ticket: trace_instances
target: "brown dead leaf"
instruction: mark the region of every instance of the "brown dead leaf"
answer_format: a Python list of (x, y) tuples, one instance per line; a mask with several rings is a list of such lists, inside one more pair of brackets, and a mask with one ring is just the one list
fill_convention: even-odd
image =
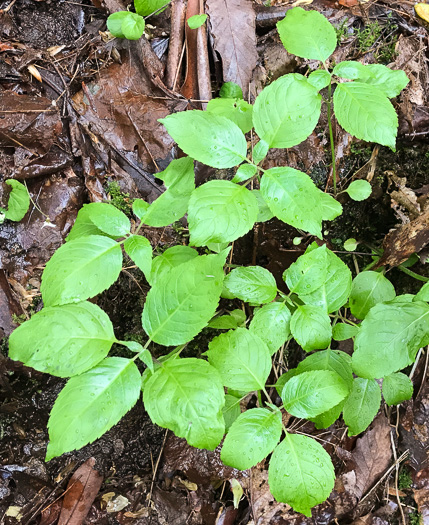
[(81, 525), (85, 519), (90, 509), (92, 504), (100, 489), (103, 479), (97, 470), (94, 469), (95, 462), (95, 458), (89, 458), (85, 463), (78, 468), (69, 481), (63, 501), (61, 513), (58, 521), (58, 525)]
[(390, 437), (390, 427), (387, 419), (383, 416), (380, 416), (374, 420), (372, 429), (366, 432), (362, 437), (358, 439), (354, 450), (351, 454), (351, 458), (347, 466), (351, 469), (340, 477), (346, 491), (354, 496), (359, 500), (377, 481), (390, 465), (392, 456)]
[(274, 516), (289, 517), (294, 514), (289, 505), (282, 503), (278, 503), (271, 494), (268, 483), (268, 471), (265, 469), (255, 467), (251, 469), (250, 491), (251, 499), (251, 505), (253, 513), (254, 525), (269, 525), (273, 523)]
[(257, 63), (258, 57), (256, 48), (257, 42), (255, 28), (255, 13), (252, 2), (248, 0), (207, 0), (206, 4), (210, 22), (211, 34), (214, 40), (214, 48), (222, 58), (223, 82), (232, 81), (241, 86), (246, 100), (252, 72)]
[(429, 524), (429, 468), (426, 468), (419, 471), (416, 475), (415, 480), (415, 484), (417, 488), (414, 492), (414, 498), (418, 506), (418, 510), (421, 514), (422, 524), (427, 525)]

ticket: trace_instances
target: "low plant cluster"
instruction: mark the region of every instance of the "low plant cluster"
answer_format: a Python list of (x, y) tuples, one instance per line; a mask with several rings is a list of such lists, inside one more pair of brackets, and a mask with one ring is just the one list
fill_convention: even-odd
[[(339, 217), (343, 208), (334, 197), (319, 190), (307, 174), (285, 166), (264, 170), (259, 166), (270, 148), (288, 148), (306, 140), (318, 123), (322, 102), (328, 105), (331, 145), (334, 152), (331, 122), (332, 105), (339, 124), (356, 137), (395, 148), (397, 115), (389, 99), (398, 95), (408, 82), (405, 73), (382, 66), (343, 61), (330, 72), (328, 60), (336, 46), (336, 32), (327, 20), (317, 12), (294, 7), (277, 26), (286, 50), (299, 56), (320, 61), (322, 68), (306, 76), (288, 73), (265, 88), (252, 105), (244, 102), (233, 85), (225, 87), (222, 98), (211, 101), (206, 111), (189, 111), (170, 115), (161, 121), (187, 156), (173, 161), (158, 177), (164, 181), (166, 191), (151, 204), (137, 198), (132, 204), (137, 223), (133, 228), (127, 216), (109, 203), (92, 203), (82, 207), (64, 245), (56, 251), (43, 272), (41, 290), (44, 308), (12, 333), (10, 340), (10, 357), (36, 369), (60, 377), (70, 378), (58, 397), (50, 414), (47, 460), (90, 443), (115, 425), (143, 394), (144, 405), (153, 422), (186, 439), (191, 446), (214, 450), (223, 440), (221, 456), (224, 463), (239, 469), (249, 469), (272, 453), (269, 463), (269, 485), (274, 497), (306, 515), (328, 497), (334, 486), (334, 469), (329, 455), (316, 440), (293, 432), (282, 423), (282, 411), (314, 422), (317, 428), (328, 428), (341, 414), (351, 436), (364, 431), (379, 411), (382, 395), (389, 406), (410, 398), (414, 389), (409, 377), (400, 371), (412, 364), (420, 347), (429, 343), (429, 284), (425, 284), (417, 295), (396, 296), (394, 287), (381, 272), (363, 271), (353, 279), (349, 268), (324, 244), (315, 242), (282, 274), (289, 293), (279, 291), (273, 275), (261, 266), (237, 267), (226, 273), (230, 243), (249, 232), (255, 224), (275, 217), (322, 240), (322, 222)], [(141, 270), (150, 286), (142, 314), (142, 326), (147, 336), (147, 344), (117, 340), (107, 314), (89, 300), (114, 284), (122, 269), (123, 249)], [(163, 228), (187, 214), (190, 246), (175, 245), (154, 258), (149, 240), (138, 234), (143, 225)], [(272, 357), (292, 337), (309, 355), (297, 367), (280, 376), (275, 383), (281, 404), (270, 398)], [(232, 180), (212, 180), (194, 188), (194, 159), (218, 169), (238, 167)], [(182, 348), (207, 326), (221, 331), (209, 344), (202, 358), (181, 358)], [(219, 316), (216, 312), (221, 297), (239, 299), (250, 306)], [(357, 200), (368, 197), (371, 188), (366, 181), (354, 181), (346, 191)], [(259, 406), (241, 413), (240, 400), (250, 392), (258, 392)], [(129, 358), (107, 356), (114, 342), (125, 346), (136, 355)], [(331, 341), (354, 340), (353, 355), (330, 348)], [(149, 350), (151, 342), (173, 349), (155, 360)], [(249, 154), (245, 134), (253, 127), (260, 140)], [(259, 181), (259, 191), (246, 188), (251, 180)], [(147, 366), (142, 375), (136, 362), (141, 361)], [(331, 100), (331, 83), (337, 83)], [(328, 87), (325, 99), (319, 92)], [(355, 320), (347, 319), (347, 308)]]

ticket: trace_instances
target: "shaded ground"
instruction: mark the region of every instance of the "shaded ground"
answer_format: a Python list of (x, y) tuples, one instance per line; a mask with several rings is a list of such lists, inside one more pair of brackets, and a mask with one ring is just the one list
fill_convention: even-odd
[[(235, 36), (215, 20), (223, 5), (214, 0), (205, 3), (211, 18), (211, 46), (207, 58), (211, 78), (196, 59), (201, 50), (191, 49), (187, 69), (194, 69), (201, 88), (184, 79), (185, 71), (174, 58), (182, 53), (175, 24), (182, 2), (150, 20), (150, 40), (131, 42), (112, 40), (106, 32), (107, 13), (121, 8), (121, 1), (0, 1), (0, 181), (12, 177), (26, 182), (34, 203), (26, 217), (18, 224), (6, 222), (0, 227), (0, 339), (0, 386), (3, 403), (0, 408), (0, 515), (5, 524), (55, 524), (68, 499), (77, 501), (72, 473), (84, 465), (83, 499), (90, 509), (84, 523), (105, 524), (319, 524), (364, 524), (429, 523), (429, 482), (427, 457), (429, 433), (429, 389), (427, 383), (427, 349), (414, 370), (415, 397), (397, 409), (384, 407), (370, 429), (358, 438), (348, 438), (340, 422), (325, 431), (316, 431), (311, 423), (297, 420), (294, 428), (321, 440), (333, 458), (338, 478), (329, 501), (317, 507), (311, 520), (293, 513), (286, 505), (278, 505), (269, 494), (264, 464), (242, 473), (222, 466), (218, 453), (191, 449), (185, 442), (151, 424), (140, 401), (121, 422), (93, 444), (45, 463), (48, 414), (64, 381), (33, 371), (7, 358), (7, 337), (16, 326), (41, 307), (39, 289), (43, 266), (68, 233), (83, 202), (111, 199), (127, 213), (131, 198), (154, 199), (164, 190), (155, 176), (177, 153), (173, 142), (156, 119), (188, 107), (200, 109), (200, 104), (186, 99), (205, 99), (218, 89), (223, 80), (243, 81), (251, 101), (266, 83), (289, 71), (305, 72), (315, 66), (287, 55), (273, 28), (289, 6), (267, 7), (244, 0), (230, 11), (234, 26), (250, 36), (237, 64), (231, 57), (231, 46), (236, 46)], [(398, 153), (353, 141), (343, 130), (335, 129), (339, 173), (344, 184), (354, 178), (365, 178), (373, 184), (372, 198), (359, 204), (343, 195), (344, 215), (326, 226), (324, 237), (351, 267), (365, 268), (384, 247), (390, 275), (398, 293), (414, 293), (421, 283), (409, 271), (428, 277), (428, 229), (409, 246), (404, 238), (386, 237), (390, 230), (401, 231), (401, 225), (414, 225), (427, 214), (429, 184), (428, 33), (408, 2), (375, 2), (358, 7), (356, 2), (313, 2), (338, 28), (340, 45), (333, 60), (359, 59), (367, 63), (379, 62), (405, 69), (412, 83), (395, 103), (401, 120)], [(281, 287), (281, 273), (303, 252), (312, 239), (304, 236), (298, 246), (292, 240), (302, 234), (275, 219), (255, 226), (254, 230), (234, 244), (233, 263), (262, 265), (272, 271)], [(139, 319), (148, 286), (139, 272), (127, 267), (118, 282), (96, 301), (110, 315), (118, 338), (139, 340), (143, 335)], [(285, 150), (273, 151), (265, 161), (265, 168), (286, 164), (309, 173), (322, 189), (328, 185), (330, 176), (326, 116), (322, 116), (319, 128), (304, 144)], [(156, 251), (186, 240), (186, 222), (162, 229), (144, 231)], [(302, 359), (302, 351), (291, 344), (276, 364), (272, 379)], [(197, 165), (196, 176), (199, 184), (210, 178), (231, 178), (232, 173)], [(188, 346), (187, 355), (198, 355), (207, 349), (208, 330)], [(232, 504), (231, 479), (239, 479), (245, 494), (237, 510)], [(350, 236), (360, 242), (355, 253), (346, 253), (342, 245)], [(59, 523), (77, 524), (83, 522), (77, 514)], [(256, 22), (256, 32), (243, 21), (248, 13)], [(0, 197), (4, 202), (6, 185), (0, 185)], [(168, 36), (171, 32), (170, 56), (167, 61)], [(250, 396), (249, 407), (257, 402)]]

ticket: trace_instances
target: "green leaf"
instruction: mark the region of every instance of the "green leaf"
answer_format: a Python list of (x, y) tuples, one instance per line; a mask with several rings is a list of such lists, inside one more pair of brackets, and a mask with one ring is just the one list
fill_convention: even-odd
[(358, 80), (364, 81), (369, 75), (369, 71), (365, 65), (357, 61), (342, 61), (334, 67), (333, 72), (337, 77), (354, 80), (360, 79)]
[(405, 72), (401, 70), (392, 70), (386, 66), (381, 64), (371, 64), (365, 66), (365, 73), (359, 80), (374, 86), (385, 94), (389, 98), (397, 97), (406, 86), (410, 82)]
[(267, 270), (259, 266), (250, 266), (248, 267), (241, 267), (233, 269), (225, 278), (224, 285), (227, 291), (243, 301), (258, 304), (268, 303), (274, 300), (277, 294), (277, 286), (273, 275)]
[(337, 85), (335, 90), (333, 99), (334, 103), (335, 115), (339, 123), (348, 133), (362, 140), (378, 143), (389, 147), (395, 152), (395, 146), (398, 123), (398, 119), (394, 108), (388, 99), (380, 90), (375, 87), (362, 82), (346, 82)]
[(198, 256), (198, 252), (194, 249), (188, 246), (176, 245), (166, 250), (160, 255), (154, 258), (152, 262), (151, 277), (149, 282), (153, 285), (157, 279), (164, 275), (169, 273), (172, 269), (180, 265), (193, 259)]
[(227, 242), (222, 242), (220, 243), (207, 243), (207, 245), (206, 245), (209, 250), (215, 253), (219, 253), (226, 249), (229, 245), (229, 243)]
[(37, 370), (59, 377), (68, 377), (83, 373), (97, 364), (106, 357), (112, 345), (116, 341), (111, 322), (107, 314), (96, 305), (88, 302), (59, 306), (47, 307), (32, 316), (30, 320), (19, 326), (11, 335), (9, 341), (9, 357)]
[(226, 393), (225, 398), (225, 405), (223, 408), (223, 415), (225, 422), (225, 430), (228, 431), (236, 419), (237, 419), (241, 412), (240, 404), (241, 398)]
[(122, 31), (122, 22), (128, 17), (129, 13), (128, 11), (119, 11), (109, 15), (107, 19), (107, 27), (112, 35), (118, 38), (126, 38)]
[[(77, 232), (78, 234), (72, 235), (74, 229), (75, 231), (76, 224), (80, 227), (84, 226), (88, 221), (94, 225), (96, 230), (90, 230), (85, 235), (98, 234), (97, 230), (103, 232), (105, 234), (114, 238), (120, 238), (130, 233), (130, 221), (126, 215), (111, 204), (103, 203), (91, 203), (86, 205), (81, 209), (85, 211), (83, 215), (81, 225), (77, 219), (67, 239), (71, 241), (73, 237), (82, 236), (82, 233)], [(79, 220), (79, 213), (77, 218)]]
[(327, 272), (323, 285), (312, 292), (305, 294), (301, 293), (299, 296), (304, 303), (322, 307), (329, 313), (336, 311), (346, 303), (352, 286), (352, 276), (350, 271), (346, 265), (342, 262), (340, 258), (327, 248), (326, 252)]
[(253, 106), (242, 99), (226, 98), (220, 98), (211, 99), (207, 105), (207, 111), (214, 115), (225, 117), (235, 123), (240, 128), (243, 133), (249, 132), (253, 128), (252, 117)]
[(198, 14), (200, 15), (195, 15), (188, 18), (187, 23), (190, 29), (196, 29), (200, 27), (206, 22), (207, 16), (206, 14)]
[(323, 413), (337, 405), (349, 394), (349, 389), (347, 385), (338, 374), (329, 370), (314, 370), (297, 374), (287, 381), (284, 387), (281, 395), (285, 410), (296, 417), (305, 418), (313, 418)]
[(125, 241), (124, 246), (125, 251), (134, 262), (142, 271), (147, 281), (149, 282), (151, 276), (152, 256), (152, 248), (149, 240), (142, 236), (138, 235), (132, 235)]
[[(106, 209), (115, 208), (111, 205), (106, 203), (97, 202), (97, 203), (84, 204), (78, 213), (75, 222), (66, 239), (66, 242), (72, 241), (79, 238), (92, 235), (109, 236), (106, 232), (97, 227), (92, 220), (92, 217), (99, 215), (101, 223), (104, 212), (109, 213)], [(121, 237), (122, 235), (117, 236)]]
[(270, 461), (268, 476), (270, 491), (276, 500), (291, 505), (295, 511), (311, 517), (311, 508), (327, 499), (334, 487), (335, 475), (334, 468), (330, 456), (318, 442), (307, 436), (287, 433), (284, 440), (276, 447)]
[(352, 238), (350, 238), (345, 241), (344, 241), (343, 245), (345, 250), (350, 252), (355, 251), (359, 243), (356, 239)]
[(220, 98), (224, 98), (243, 99), (243, 93), (241, 87), (237, 84), (233, 82), (227, 82), (222, 85), (219, 94)]
[(255, 146), (254, 146), (252, 154), (253, 162), (257, 164), (261, 162), (266, 156), (268, 152), (269, 146), (264, 140), (259, 140)]
[(330, 349), (317, 352), (309, 356), (299, 363), (297, 369), (299, 374), (300, 373), (316, 370), (326, 370), (334, 372), (338, 374), (349, 388), (349, 390), (352, 388), (353, 380), (351, 361), (351, 357), (344, 352)]
[(288, 148), (303, 142), (313, 131), (317, 124), (321, 109), (321, 96), (318, 91), (303, 75), (293, 73), (282, 76), (263, 89), (256, 99), (253, 110), (253, 122), (257, 135), (268, 144), (270, 148)]
[(48, 424), (50, 441), (47, 448), (46, 461), (67, 452), (78, 449), (100, 437), (119, 421), (135, 404), (140, 394), (141, 377), (137, 367), (132, 360), (116, 357), (112, 357), (104, 360), (95, 367), (84, 373), (70, 379), (59, 395), (52, 409)]
[(357, 375), (367, 378), (380, 378), (402, 369), (414, 362), (418, 349), (429, 344), (429, 306), (422, 302), (397, 302), (389, 304), (380, 303), (373, 307), (366, 316), (355, 340), (355, 350), (352, 357), (353, 370)]
[(340, 416), (345, 402), (343, 399), (339, 404), (327, 411), (321, 414), (314, 418), (310, 419), (310, 421), (314, 422), (316, 429), (324, 429), (330, 427)]
[(275, 353), (286, 341), (290, 333), (290, 325), (291, 313), (284, 303), (276, 302), (265, 305), (256, 312), (249, 326), (249, 330), (259, 336), (267, 345), (271, 354)]
[(147, 16), (155, 12), (158, 14), (165, 10), (167, 2), (166, 0), (134, 0), (134, 6), (137, 13), (142, 16)]
[(218, 372), (204, 360), (193, 358), (167, 360), (149, 379), (144, 386), (143, 397), (145, 407), (152, 421), (159, 426), (172, 430), (176, 436), (185, 438), (191, 446), (212, 450), (216, 448), (223, 436), (225, 427), (222, 412), (225, 401), (224, 390)]
[(128, 12), (128, 16), (123, 19), (121, 26), (121, 30), (125, 38), (131, 40), (137, 40), (143, 35), (145, 28), (145, 19), (136, 13)]
[(409, 377), (402, 373), (393, 373), (383, 379), (382, 390), (383, 396), (388, 406), (399, 404), (412, 398), (413, 392), (413, 384)]
[(190, 236), (190, 244), (194, 246), (202, 246), (208, 243), (231, 242), (244, 235), (252, 228), (256, 220), (258, 212), (258, 205), (255, 197), (247, 188), (225, 180), (212, 180), (199, 187), (192, 193), (189, 204), (188, 217)]
[(185, 153), (195, 159), (214, 168), (230, 168), (238, 165), (246, 158), (247, 150), (247, 145), (245, 137), (239, 127), (227, 118), (216, 116), (206, 111), (194, 110), (190, 111), (184, 111), (169, 115), (163, 119), (158, 120), (166, 127), (168, 132)]
[(295, 7), (287, 12), (286, 17), (276, 24), (282, 42), (287, 51), (290, 53), (303, 58), (319, 60), (323, 62), (328, 59), (335, 49), (337, 44), (337, 36), (334, 28), (324, 16), (315, 10), (310, 11), (306, 11), (300, 7)]
[(324, 219), (322, 206), (319, 196), (320, 190), (318, 190), (309, 176), (304, 173), (289, 167), (282, 167), (278, 168), (272, 168), (266, 171), (261, 180), (260, 189), (262, 195), (274, 215), (282, 221), (295, 227), (307, 231), (320, 238), (322, 237), (321, 230), (322, 220)]
[(299, 374), (297, 368), (295, 368), (289, 370), (285, 373), (280, 376), (275, 384), (275, 387), (280, 398), (285, 384), (293, 377)]
[(372, 189), (371, 185), (368, 181), (364, 180), (354, 180), (345, 191), (350, 196), (352, 200), (357, 201), (362, 201), (367, 199), (372, 193)]
[(122, 255), (121, 246), (110, 238), (96, 235), (78, 238), (61, 246), (47, 263), (42, 276), (41, 292), (45, 306), (53, 306), (81, 301), (93, 297), (111, 286), (119, 276), (122, 266)]
[(133, 213), (141, 220), (144, 217), (149, 207), (151, 205), (142, 199), (134, 199), (132, 206)]
[(209, 322), (208, 325), (210, 328), (219, 329), (228, 329), (226, 330), (238, 328), (239, 324), (238, 322), (233, 316), (229, 315), (224, 315), (222, 316), (216, 317)]
[(173, 268), (157, 278), (147, 296), (142, 316), (143, 328), (151, 339), (157, 343), (166, 346), (183, 344), (189, 341), (203, 329), (214, 314), (218, 304), (223, 282), (223, 267), (226, 255), (222, 253), (217, 255), (198, 256)]
[(318, 200), (319, 200), (322, 207), (322, 216), (323, 220), (333, 220), (337, 217), (342, 214), (342, 205), (330, 195), (319, 190), (318, 189), (317, 196)]
[(318, 349), (323, 349), (330, 345), (332, 335), (332, 329), (329, 316), (324, 309), (318, 306), (308, 305), (299, 306), (292, 315), (290, 327), (292, 335), (301, 347), (308, 352)]
[(308, 77), (308, 82), (319, 90), (319, 91), (324, 88), (328, 86), (331, 82), (331, 75), (327, 71), (320, 69), (310, 73)]
[(239, 167), (233, 179), (232, 178), (232, 182), (237, 183), (246, 181), (257, 173), (257, 167), (251, 164), (244, 164), (240, 166)]
[(358, 319), (364, 319), (372, 307), (379, 303), (390, 301), (396, 297), (395, 290), (391, 282), (380, 272), (369, 271), (365, 271), (358, 274), (353, 280), (350, 294), (349, 303), (351, 313)]
[(356, 336), (359, 330), (359, 327), (344, 323), (337, 323), (333, 328), (333, 339), (337, 341), (343, 341), (351, 338)]
[(252, 190), (252, 192), (255, 196), (257, 200), (258, 206), (258, 215), (256, 221), (257, 222), (265, 222), (272, 219), (274, 216), (261, 194), (260, 190)]
[(429, 301), (429, 282), (428, 282), (426, 283), (425, 283), (416, 295), (414, 299), (414, 301)]
[(184, 158), (173, 160), (163, 172), (157, 174), (157, 177), (163, 180), (167, 190), (156, 199), (148, 208), (145, 214), (141, 218), (142, 222), (150, 226), (159, 227), (166, 226), (178, 220), (186, 214), (190, 197), (195, 188), (194, 175), (193, 159), (184, 156)]
[(327, 246), (325, 245), (302, 255), (284, 272), (283, 277), (290, 291), (299, 295), (313, 292), (322, 286), (326, 279), (328, 264), (327, 253)]
[(224, 441), (221, 452), (221, 459), (223, 463), (231, 467), (241, 470), (245, 470), (254, 466), (272, 452), (280, 439), (282, 431), (282, 420), (280, 411), (273, 412), (265, 408), (254, 408), (240, 414), (231, 427)]
[(6, 219), (14, 221), (19, 221), (23, 219), (29, 208), (30, 204), (30, 200), (29, 196), (28, 191), (25, 185), (14, 179), (10, 179), (6, 181), (7, 185), (11, 186), (12, 190), (9, 196), (8, 203), (8, 207), (6, 211), (4, 211), (4, 215)]
[(271, 370), (271, 360), (269, 350), (263, 341), (255, 334), (244, 328), (237, 328), (236, 330), (221, 334), (212, 340), (209, 344), (209, 349), (207, 352), (208, 359), (211, 365), (217, 369), (221, 375), (224, 386), (248, 392), (264, 388), (266, 381)]
[(116, 342), (126, 347), (133, 352), (138, 353), (139, 358), (147, 367), (152, 373), (155, 371), (155, 368), (151, 353), (146, 349), (139, 343), (135, 341), (118, 341)]
[(345, 423), (348, 427), (348, 436), (356, 435), (362, 432), (371, 424), (379, 409), (381, 401), (381, 393), (380, 388), (374, 379), (366, 379), (359, 377), (354, 379), (352, 390), (345, 403), (343, 409), (343, 418)]

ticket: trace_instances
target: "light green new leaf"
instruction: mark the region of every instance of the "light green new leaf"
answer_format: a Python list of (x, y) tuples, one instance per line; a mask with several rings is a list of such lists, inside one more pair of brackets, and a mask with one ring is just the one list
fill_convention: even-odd
[(352, 315), (359, 319), (364, 319), (372, 307), (379, 303), (393, 300), (396, 295), (395, 290), (391, 282), (380, 272), (369, 271), (365, 271), (358, 274), (353, 280), (349, 300), (349, 304)]
[(287, 433), (284, 440), (276, 447), (271, 458), (268, 473), (268, 480), (271, 493), (277, 501), (291, 505), (295, 511), (311, 517), (311, 508), (327, 499), (334, 487), (335, 475), (334, 468), (330, 456), (318, 442), (307, 436)]
[(238, 298), (246, 302), (257, 304), (261, 304), (268, 303), (274, 300), (277, 294), (277, 286), (274, 276), (267, 270), (259, 266), (251, 266), (247, 267), (241, 267), (233, 269), (225, 278), (224, 282), (224, 286), (229, 293)]
[(290, 291), (299, 295), (311, 293), (322, 286), (326, 279), (327, 271), (329, 262), (327, 256), (327, 246), (324, 245), (302, 255), (284, 272), (283, 277)]
[(190, 29), (196, 29), (200, 27), (206, 22), (207, 16), (206, 14), (198, 14), (200, 15), (195, 15), (188, 18), (187, 22)]
[(351, 338), (356, 336), (359, 330), (359, 327), (344, 323), (337, 323), (333, 328), (333, 339), (337, 341), (343, 341)]
[(160, 13), (166, 8), (166, 0), (134, 0), (134, 6), (137, 13), (142, 16), (147, 16), (155, 12)]
[(310, 73), (308, 77), (308, 82), (319, 90), (319, 91), (329, 85), (331, 81), (331, 75), (327, 71), (320, 69)]
[(259, 336), (265, 342), (269, 349), (271, 354), (275, 353), (286, 341), (290, 333), (290, 325), (291, 313), (284, 303), (276, 302), (265, 305), (256, 312), (249, 326), (249, 330)]
[(358, 201), (362, 201), (367, 199), (371, 195), (372, 191), (371, 185), (368, 181), (364, 180), (354, 180), (345, 191), (350, 196), (352, 200)]
[(241, 87), (237, 84), (233, 82), (225, 82), (221, 87), (219, 93), (219, 97), (224, 98), (243, 99), (243, 93)]
[(254, 408), (240, 414), (231, 427), (224, 441), (221, 452), (221, 459), (223, 463), (231, 467), (241, 470), (245, 470), (254, 466), (272, 452), (280, 439), (282, 431), (282, 420), (280, 411), (273, 412), (265, 408)]
[(142, 199), (135, 199), (133, 202), (132, 207), (133, 213), (141, 220), (144, 216), (149, 208), (150, 204)]
[(328, 370), (337, 373), (343, 380), (346, 385), (351, 389), (353, 382), (353, 378), (351, 362), (351, 357), (344, 352), (330, 349), (317, 352), (309, 356), (299, 363), (297, 369), (299, 373), (316, 370)]
[(383, 379), (382, 390), (383, 396), (388, 406), (399, 404), (412, 398), (413, 392), (413, 384), (409, 377), (403, 373), (397, 372), (399, 373), (394, 373), (388, 376)]
[(147, 296), (142, 316), (143, 328), (153, 341), (166, 346), (183, 344), (189, 341), (202, 330), (213, 316), (217, 308), (224, 278), (223, 267), (227, 252), (216, 255), (209, 255), (196, 257), (173, 268), (157, 278)]
[(154, 258), (152, 262), (151, 277), (149, 281), (152, 285), (164, 274), (168, 274), (172, 269), (198, 256), (198, 252), (194, 249), (188, 246), (176, 245), (166, 250), (160, 255)]
[(308, 305), (301, 305), (296, 309), (292, 316), (290, 326), (291, 332), (294, 338), (303, 349), (308, 352), (319, 349), (323, 349), (330, 345), (332, 334), (332, 329), (329, 316), (324, 309), (318, 306)]
[(191, 446), (213, 450), (220, 442), (223, 436), (225, 428), (222, 411), (225, 401), (224, 390), (218, 372), (204, 360), (193, 358), (167, 360), (149, 379), (144, 385), (143, 394), (144, 405), (152, 421), (159, 426), (172, 430), (176, 436), (185, 438)]
[(154, 364), (151, 353), (146, 349), (139, 343), (135, 341), (118, 341), (116, 342), (126, 347), (133, 352), (137, 353), (140, 360), (146, 365), (149, 370), (153, 373), (155, 369)]
[(235, 123), (240, 128), (243, 133), (249, 132), (253, 128), (252, 117), (253, 106), (247, 102), (241, 99), (227, 98), (216, 98), (209, 101), (206, 110), (214, 115), (225, 117)]
[(258, 206), (258, 215), (256, 221), (257, 222), (264, 222), (272, 219), (274, 216), (261, 194), (260, 190), (252, 190), (252, 192), (255, 196), (257, 200)]
[(206, 111), (193, 110), (191, 111), (184, 111), (169, 115), (163, 119), (158, 120), (166, 127), (168, 132), (184, 152), (191, 157), (214, 168), (230, 168), (238, 165), (245, 159), (247, 151), (247, 145), (245, 137), (239, 127), (227, 118), (214, 115)]
[(6, 181), (7, 185), (11, 186), (12, 190), (9, 196), (8, 203), (8, 207), (6, 211), (4, 211), (4, 215), (6, 219), (14, 221), (20, 221), (24, 217), (28, 210), (30, 205), (30, 200), (29, 196), (28, 191), (25, 185), (14, 179), (10, 179)]
[(83, 206), (82, 211), (85, 211), (79, 221), (79, 213), (76, 222), (69, 235), (67, 240), (71, 240), (75, 237), (84, 235), (81, 232), (75, 230), (81, 228), (89, 221), (95, 226), (96, 230), (89, 230), (85, 235), (98, 234), (96, 229), (113, 238), (118, 238), (123, 237), (130, 232), (130, 221), (126, 215), (111, 204), (98, 202), (100, 203), (91, 203)]
[[(106, 209), (115, 208), (111, 205), (106, 203), (97, 202), (99, 203), (84, 204), (78, 213), (74, 224), (66, 238), (66, 242), (69, 242), (79, 238), (92, 235), (109, 236), (106, 232), (97, 227), (90, 218), (99, 215), (102, 219), (104, 212), (109, 213)], [(121, 234), (117, 237), (123, 236)]]
[(409, 82), (409, 80), (405, 72), (401, 70), (392, 70), (386, 66), (381, 64), (371, 64), (365, 66), (365, 73), (359, 80), (372, 85), (376, 86), (376, 88), (382, 91), (387, 97), (392, 98), (398, 96), (402, 90), (406, 87)]
[(429, 305), (422, 302), (396, 302), (391, 304), (380, 303), (373, 307), (366, 316), (355, 339), (355, 350), (352, 357), (352, 364), (354, 372), (361, 377), (370, 378), (380, 378), (402, 369), (414, 362), (415, 357), (419, 348), (429, 344)]
[(152, 256), (152, 248), (149, 240), (142, 236), (138, 235), (132, 235), (125, 241), (124, 246), (125, 251), (134, 262), (142, 271), (147, 281), (149, 282), (151, 276)]
[(42, 372), (61, 377), (68, 377), (83, 373), (94, 366), (106, 357), (112, 345), (116, 341), (111, 322), (107, 314), (96, 305), (88, 302), (43, 308), (40, 312), (33, 315), (30, 320), (19, 326), (11, 335), (9, 341), (9, 357), (14, 360), (19, 360), (26, 365)]
[(335, 90), (333, 99), (334, 105), (335, 115), (340, 125), (350, 134), (360, 139), (371, 142), (375, 142), (389, 147), (395, 152), (396, 135), (398, 127), (398, 119), (394, 108), (386, 96), (377, 87), (358, 81), (338, 84)]
[(185, 215), (191, 194), (195, 188), (193, 161), (189, 156), (184, 158), (173, 160), (163, 172), (157, 174), (157, 177), (163, 180), (167, 190), (156, 199), (148, 208), (145, 214), (141, 217), (142, 223), (155, 227), (159, 227), (166, 226), (178, 220)]
[(337, 36), (334, 28), (324, 16), (315, 10), (306, 11), (300, 7), (295, 7), (287, 12), (286, 17), (277, 24), (279, 35), (284, 46), (288, 52), (303, 58), (318, 60), (324, 62), (335, 50), (337, 43)]
[(317, 197), (321, 204), (322, 208), (322, 216), (323, 220), (333, 220), (337, 217), (342, 214), (342, 205), (330, 195), (322, 191), (317, 188)]
[(122, 266), (122, 253), (120, 244), (107, 237), (93, 235), (85, 237), (78, 238), (61, 246), (47, 263), (42, 275), (41, 292), (45, 306), (51, 306), (79, 302), (95, 296), (111, 286), (119, 276)]
[(269, 148), (269, 145), (263, 140), (259, 140), (255, 146), (254, 146), (252, 154), (254, 164), (259, 164), (266, 156), (268, 152)]
[(289, 370), (285, 373), (280, 376), (275, 384), (275, 387), (280, 398), (285, 384), (293, 377), (299, 374), (297, 368), (295, 368)]
[(304, 76), (295, 73), (285, 75), (274, 81), (261, 92), (256, 99), (253, 110), (253, 122), (257, 135), (268, 144), (270, 148), (288, 148), (303, 142), (313, 131), (317, 124), (320, 115), (321, 105), (321, 97), (317, 88), (310, 84)]
[(414, 301), (429, 301), (429, 282), (428, 282), (426, 283), (425, 283), (416, 295), (414, 299)]
[(299, 373), (287, 381), (284, 387), (281, 395), (285, 410), (296, 417), (305, 418), (313, 418), (323, 413), (337, 405), (349, 395), (349, 388), (340, 375), (329, 370), (314, 370), (306, 372)]
[(234, 395), (229, 394), (225, 394), (225, 405), (223, 408), (223, 415), (225, 422), (225, 429), (227, 433), (230, 428), (241, 412), (240, 404), (241, 398)]
[(345, 423), (348, 427), (348, 436), (356, 435), (364, 431), (371, 423), (379, 410), (381, 401), (381, 394), (380, 387), (374, 379), (366, 379), (359, 377), (354, 378), (352, 390), (345, 403), (343, 409), (343, 418)]
[(316, 429), (324, 429), (330, 427), (340, 416), (344, 406), (345, 400), (342, 400), (339, 404), (327, 411), (321, 414), (314, 418), (309, 419), (315, 424)]
[(114, 37), (121, 38), (125, 38), (122, 29), (122, 22), (128, 17), (129, 13), (128, 11), (118, 11), (109, 15), (107, 19), (107, 28)]
[(116, 357), (112, 357), (104, 360), (95, 367), (84, 373), (71, 378), (60, 393), (52, 409), (48, 424), (50, 441), (47, 448), (46, 461), (67, 452), (78, 449), (100, 437), (119, 421), (135, 404), (140, 395), (141, 377), (137, 367), (132, 360)]
[(271, 369), (271, 359), (269, 349), (262, 340), (255, 334), (244, 328), (237, 328), (236, 330), (221, 334), (212, 340), (209, 344), (209, 349), (207, 353), (208, 359), (211, 365), (217, 369), (221, 375), (224, 386), (247, 392), (264, 388), (267, 379)]
[(247, 188), (225, 180), (212, 180), (198, 187), (192, 194), (189, 202), (188, 219), (190, 235), (190, 244), (194, 246), (204, 246), (208, 243), (231, 242), (244, 235), (253, 227), (258, 215), (258, 206), (255, 196)]
[(118, 38), (126, 38), (130, 40), (138, 40), (144, 32), (145, 26), (145, 20), (138, 14), (127, 11), (120, 11), (111, 14), (107, 20), (107, 28), (112, 34), (114, 36)]
[(339, 63), (334, 67), (333, 72), (336, 76), (347, 79), (355, 80), (360, 79), (358, 80), (364, 81), (369, 75), (369, 71), (365, 65), (357, 61), (344, 61)]
[(246, 181), (257, 173), (257, 167), (251, 164), (244, 164), (238, 167), (238, 169), (232, 180), (232, 182), (237, 183)]
[(343, 244), (345, 250), (351, 252), (355, 251), (359, 243), (355, 238), (350, 238), (346, 240), (345, 240)]

